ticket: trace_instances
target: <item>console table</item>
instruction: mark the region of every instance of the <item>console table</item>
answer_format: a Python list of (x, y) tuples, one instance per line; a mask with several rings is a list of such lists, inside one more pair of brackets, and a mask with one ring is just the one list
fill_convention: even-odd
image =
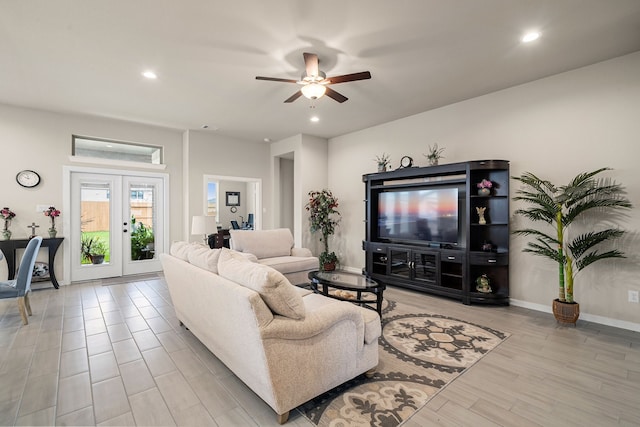
[[(4, 240), (0, 241), (0, 249), (4, 254), (7, 260), (8, 270), (8, 279), (10, 280), (14, 279), (16, 270), (16, 250), (20, 248), (26, 248), (26, 247), (30, 239), (17, 239), (13, 240)], [(56, 252), (65, 238), (59, 237), (61, 238), (43, 238), (41, 248), (45, 247), (48, 248), (48, 252), (49, 272), (51, 281), (54, 287), (58, 289), (59, 285), (55, 275), (54, 264)]]

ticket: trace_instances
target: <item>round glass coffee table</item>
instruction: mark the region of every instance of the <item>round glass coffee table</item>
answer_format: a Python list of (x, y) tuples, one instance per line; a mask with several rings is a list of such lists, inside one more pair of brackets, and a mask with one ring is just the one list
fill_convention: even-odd
[[(339, 300), (351, 302), (364, 307), (377, 311), (381, 317), (383, 294), (386, 287), (383, 283), (379, 283), (363, 275), (338, 271), (313, 271), (308, 273), (308, 277), (311, 281), (310, 286), (314, 292)], [(370, 293), (374, 296), (367, 298), (363, 298), (363, 293)]]

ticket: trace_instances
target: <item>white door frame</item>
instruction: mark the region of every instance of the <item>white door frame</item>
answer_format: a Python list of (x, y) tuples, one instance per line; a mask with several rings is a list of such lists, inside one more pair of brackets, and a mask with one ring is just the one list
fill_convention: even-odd
[[(63, 166), (63, 175), (62, 179), (63, 189), (63, 205), (61, 218), (65, 233), (70, 235), (71, 225), (71, 221), (68, 213), (71, 213), (71, 177), (72, 173), (85, 173), (128, 176), (153, 177), (162, 179), (164, 190), (162, 206), (157, 207), (163, 210), (164, 214), (163, 246), (166, 252), (169, 248), (169, 231), (170, 227), (169, 198), (169, 191), (170, 185), (169, 178), (169, 174), (163, 173), (116, 169), (75, 166)], [(71, 284), (71, 246), (70, 241), (63, 245), (64, 265), (63, 284)], [(66, 211), (67, 215), (63, 215)]]

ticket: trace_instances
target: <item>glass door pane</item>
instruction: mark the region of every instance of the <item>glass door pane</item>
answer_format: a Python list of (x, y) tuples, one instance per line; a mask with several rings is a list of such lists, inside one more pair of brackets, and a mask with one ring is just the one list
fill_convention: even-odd
[(71, 207), (72, 211), (71, 220), (71, 269), (72, 281), (86, 280), (121, 276), (122, 272), (122, 263), (120, 247), (122, 239), (118, 225), (121, 219), (122, 206), (120, 200), (121, 180), (119, 176), (85, 173), (73, 173), (71, 177)]
[(159, 255), (163, 250), (164, 206), (163, 201), (163, 182), (161, 178), (126, 176), (123, 179), (123, 201), (125, 208), (122, 218), (128, 218), (123, 223), (123, 239), (124, 275), (157, 271), (161, 270)]
[(151, 259), (155, 258), (155, 236), (154, 231), (156, 222), (154, 212), (154, 200), (155, 186), (152, 184), (136, 184), (130, 183), (128, 193), (130, 194), (129, 203), (131, 225), (130, 260), (137, 261)]
[(96, 264), (109, 263), (111, 256), (110, 252), (111, 218), (110, 212), (111, 190), (109, 183), (87, 183), (85, 182), (80, 184), (80, 200), (81, 236), (82, 246), (80, 264)]

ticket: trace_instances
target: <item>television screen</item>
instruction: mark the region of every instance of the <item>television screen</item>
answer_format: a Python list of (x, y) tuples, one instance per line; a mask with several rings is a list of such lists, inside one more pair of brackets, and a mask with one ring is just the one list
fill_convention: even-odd
[(458, 188), (451, 187), (441, 188), (434, 187), (396, 191), (387, 191), (379, 193), (378, 204), (378, 236), (381, 240), (398, 241), (417, 241), (454, 244), (458, 244)]

